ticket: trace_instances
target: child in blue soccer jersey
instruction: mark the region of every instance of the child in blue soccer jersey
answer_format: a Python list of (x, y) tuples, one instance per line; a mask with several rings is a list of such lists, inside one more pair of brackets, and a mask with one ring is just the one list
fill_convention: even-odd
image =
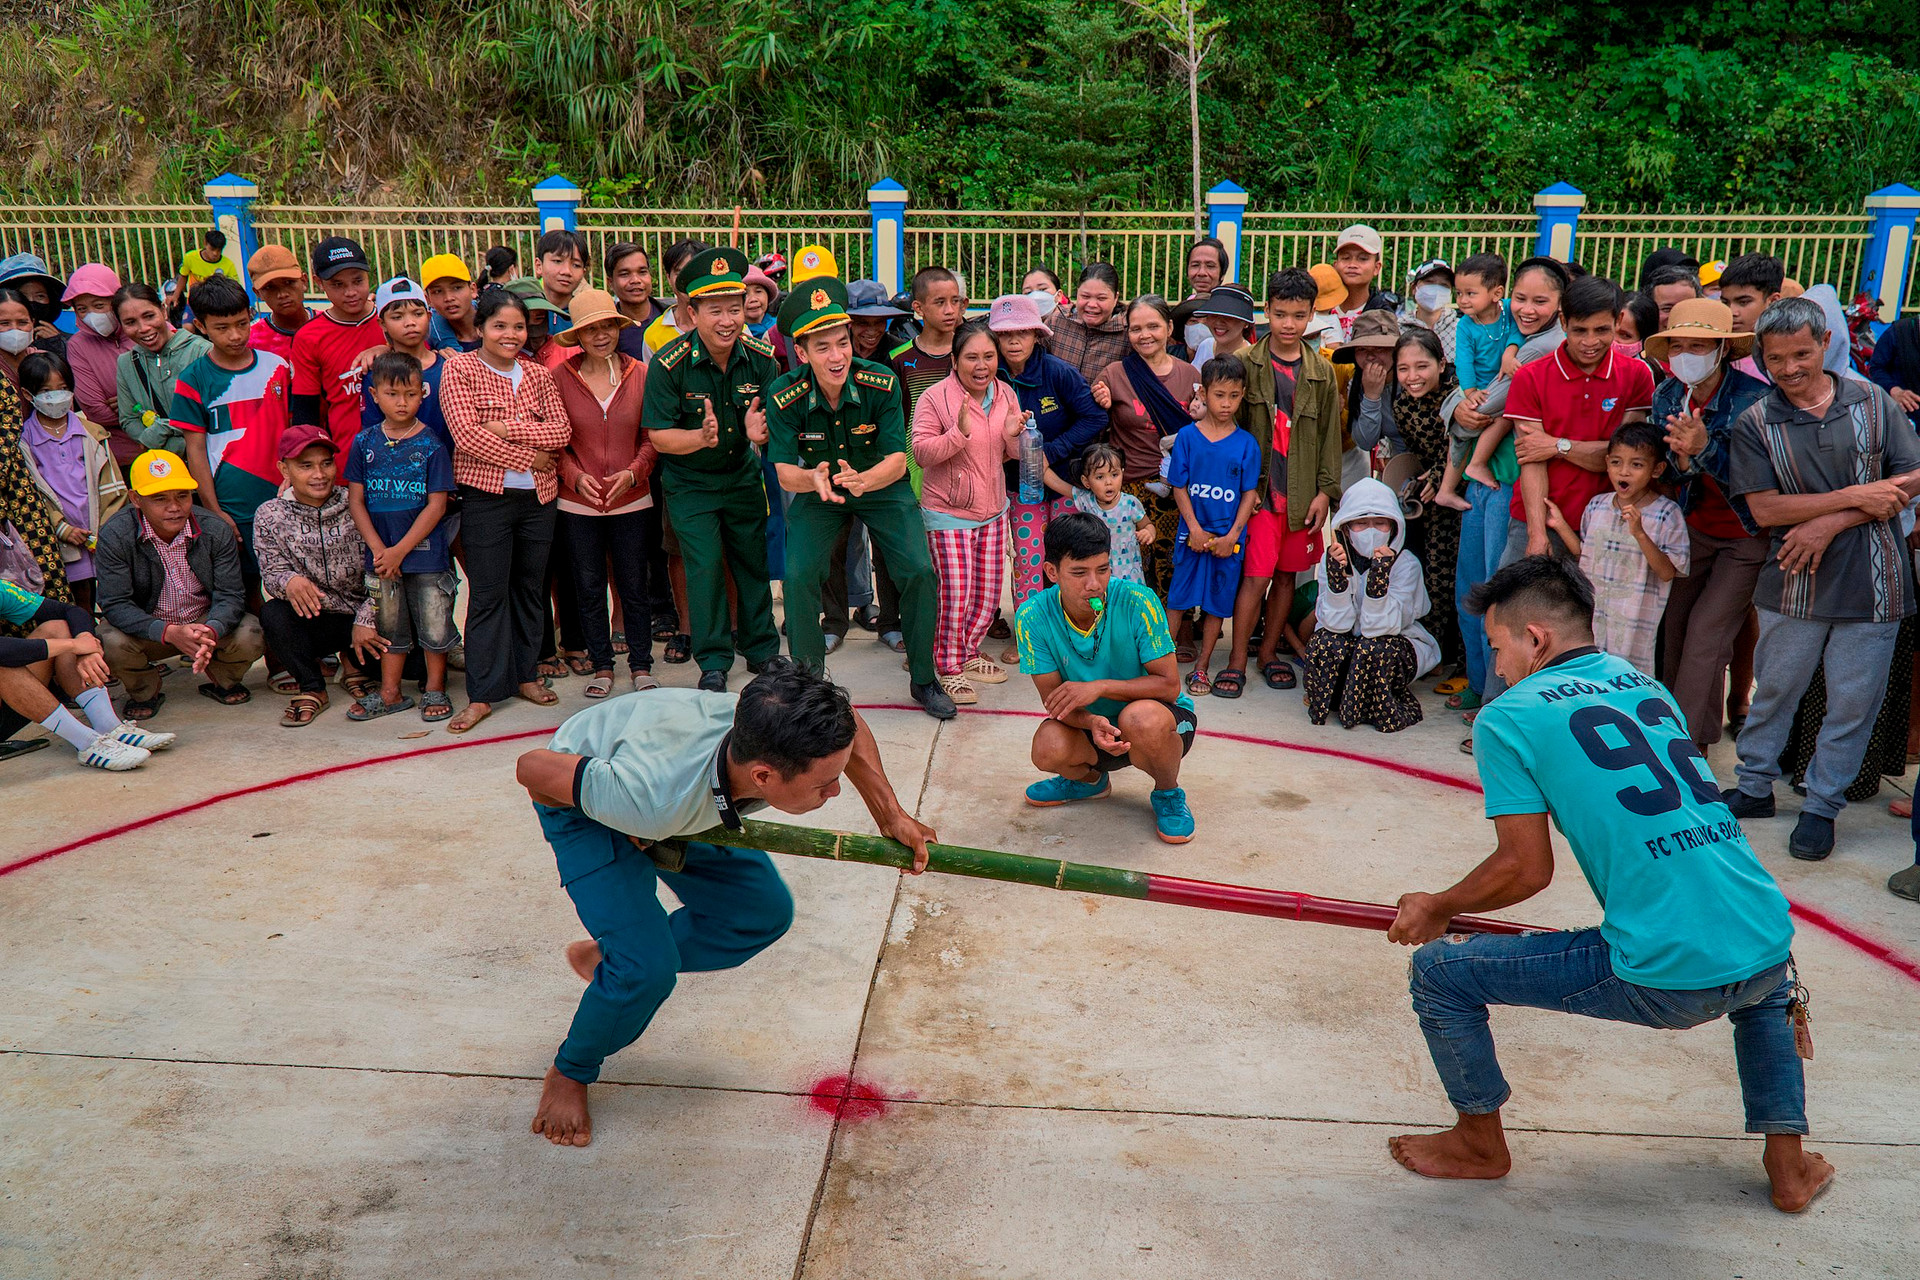
[(1206, 695), (1212, 690), (1208, 675), (1211, 656), (1220, 636), (1224, 619), (1232, 617), (1240, 582), (1243, 554), (1242, 537), (1258, 494), (1262, 455), (1256, 437), (1238, 427), (1235, 418), (1244, 395), (1247, 375), (1244, 364), (1236, 356), (1221, 356), (1208, 360), (1202, 370), (1202, 410), (1199, 420), (1181, 429), (1175, 437), (1165, 474), (1181, 517), (1175, 540), (1172, 578), (1167, 600), (1171, 613), (1198, 607), (1203, 614), (1201, 642), (1195, 668), (1185, 684), (1190, 695)]
[[(1832, 1182), (1834, 1169), (1801, 1144), (1808, 1127), (1800, 1046), (1811, 1056), (1805, 1003), (1790, 954), (1794, 931), (1787, 900), (1755, 855), (1666, 688), (1625, 660), (1595, 647), (1592, 587), (1576, 566), (1544, 553), (1519, 559), (1474, 588), (1466, 607), (1483, 616), (1499, 673), (1510, 687), (1480, 711), (1473, 740), (1489, 818), (1496, 824), (1497, 849), (1463, 879), (1443, 892), (1403, 894), (1389, 940), (1419, 947), (1409, 970), (1412, 1004), (1458, 1121), (1449, 1131), (1391, 1138), (1390, 1153), (1405, 1168), (1432, 1178), (1502, 1178), (1512, 1165), (1499, 1114), (1512, 1094), (1497, 1062), (1487, 1011), (1493, 1005), (1537, 1007), (1672, 1031), (1729, 1019), (1749, 1132), (1765, 1136), (1763, 1162), (1777, 1209), (1797, 1213)], [(1453, 916), (1515, 906), (1547, 888), (1556, 870), (1551, 828), (1557, 826), (1604, 914), (1597, 929), (1446, 936)]]

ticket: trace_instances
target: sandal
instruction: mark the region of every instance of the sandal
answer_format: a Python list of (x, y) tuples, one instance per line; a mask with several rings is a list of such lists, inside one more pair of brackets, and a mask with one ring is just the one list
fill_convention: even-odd
[(553, 705), (559, 701), (559, 696), (539, 680), (521, 684), (516, 692), (517, 696), (536, 705), (547, 706)]
[(879, 642), (892, 651), (898, 653), (906, 653), (906, 645), (902, 631), (888, 631), (880, 634)]
[(1187, 692), (1193, 696), (1208, 696), (1212, 690), (1212, 686), (1207, 673), (1204, 669), (1197, 667), (1188, 675), (1185, 685)]
[(630, 679), (633, 690), (637, 692), (657, 689), (661, 687), (660, 682), (648, 670), (640, 670), (631, 672)]
[(1452, 694), (1447, 700), (1445, 705), (1450, 709), (1460, 711), (1468, 711), (1477, 710), (1482, 704), (1482, 696), (1473, 692), (1469, 689), (1463, 689)]
[(569, 671), (576, 676), (590, 676), (594, 674), (595, 669), (590, 659), (583, 654), (568, 654), (563, 659)]
[(678, 634), (676, 620), (669, 618), (664, 618), (654, 622), (652, 627), (651, 638), (655, 641), (665, 642), (673, 639)]
[(610, 671), (595, 674), (585, 687), (584, 696), (590, 699), (604, 699), (611, 694), (613, 687), (613, 675)]
[(122, 718), (127, 721), (137, 723), (152, 719), (158, 712), (166, 701), (165, 692), (158, 692), (151, 700), (144, 700), (129, 698), (123, 703)]
[(251, 693), (243, 686), (238, 684), (224, 688), (212, 682), (208, 682), (199, 686), (198, 690), (200, 694), (226, 706), (235, 706), (245, 704), (251, 700)]
[(1474, 750), (1472, 734), (1470, 733), (1459, 743), (1459, 749), (1461, 753), (1471, 756)]
[(1263, 680), (1270, 689), (1287, 690), (1295, 688), (1297, 684), (1297, 679), (1291, 663), (1278, 659), (1265, 663), (1262, 669)]
[(347, 718), (356, 723), (368, 721), (413, 708), (416, 704), (413, 698), (404, 695), (394, 702), (386, 703), (380, 693), (376, 690), (357, 700), (347, 713)]
[(350, 699), (357, 702), (376, 691), (376, 684), (369, 676), (358, 672), (349, 672), (341, 677), (339, 683)]
[[(1466, 690), (1470, 687), (1467, 679), (1463, 676), (1455, 676), (1436, 683), (1435, 692), (1444, 695), (1456, 695)], [(1453, 705), (1450, 701), (1449, 706)]]
[(470, 702), (447, 726), (447, 732), (454, 734), (466, 733), (492, 714), (491, 704), (485, 704)]
[(675, 632), (666, 637), (662, 660), (674, 664), (684, 664), (691, 659), (691, 637), (686, 633)]
[(1222, 671), (1214, 678), (1211, 692), (1212, 696), (1227, 698), (1239, 698), (1243, 693), (1245, 682), (1245, 671), (1231, 668)]
[(1182, 665), (1189, 665), (1197, 661), (1197, 649), (1191, 643), (1183, 643), (1176, 646), (1176, 661)]
[(622, 655), (628, 652), (630, 647), (625, 631), (615, 631), (611, 633), (611, 650), (617, 655)]
[(329, 698), (324, 694), (296, 690), (290, 699), (280, 721), (281, 727), (290, 728), (304, 727), (312, 723), (319, 713), (329, 707)]
[(421, 710), (421, 720), (429, 722), (435, 722), (447, 719), (453, 714), (452, 704), (448, 695), (443, 691), (423, 691), (419, 703)]
[(276, 694), (283, 696), (291, 696), (300, 692), (298, 681), (291, 672), (283, 671), (271, 676), (268, 683), (271, 691)]
[(536, 674), (540, 677), (547, 680), (566, 678), (571, 674), (566, 663), (556, 657), (539, 663), (536, 669)]
[(1003, 615), (996, 612), (996, 616), (991, 624), (987, 633), (988, 638), (997, 639), (1008, 639), (1012, 637), (1011, 627)]

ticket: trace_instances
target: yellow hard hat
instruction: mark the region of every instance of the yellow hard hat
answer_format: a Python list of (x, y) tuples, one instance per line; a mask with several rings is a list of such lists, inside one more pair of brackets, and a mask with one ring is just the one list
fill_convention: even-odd
[(795, 285), (810, 279), (823, 276), (839, 276), (837, 259), (829, 249), (821, 245), (811, 244), (802, 247), (796, 252), (790, 276), (790, 282)]

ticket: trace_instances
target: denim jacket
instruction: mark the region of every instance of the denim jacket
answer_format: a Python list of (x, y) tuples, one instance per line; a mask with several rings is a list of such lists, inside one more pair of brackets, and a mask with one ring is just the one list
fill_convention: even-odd
[[(1747, 408), (1765, 396), (1770, 389), (1767, 384), (1733, 368), (1728, 361), (1721, 383), (1701, 414), (1707, 426), (1707, 445), (1699, 455), (1687, 460), (1669, 451), (1666, 459), (1679, 483), (1675, 497), (1683, 512), (1691, 513), (1702, 499), (1702, 476), (1711, 476), (1729, 498), (1729, 502), (1750, 536), (1761, 532), (1750, 513), (1746, 499), (1731, 493), (1729, 444), (1735, 423)], [(1669, 377), (1656, 388), (1649, 417), (1654, 425), (1664, 427), (1668, 417), (1687, 411), (1690, 390), (1679, 378)]]

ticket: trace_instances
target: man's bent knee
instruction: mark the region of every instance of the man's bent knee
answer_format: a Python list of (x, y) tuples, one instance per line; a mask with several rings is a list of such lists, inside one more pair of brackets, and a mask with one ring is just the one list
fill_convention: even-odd
[(1173, 735), (1175, 727), (1174, 713), (1161, 701), (1140, 700), (1129, 704), (1121, 710), (1118, 721), (1122, 736), (1130, 742), (1141, 739)]
[(1031, 743), (1030, 758), (1035, 767), (1047, 771), (1057, 772), (1065, 767), (1091, 765), (1096, 757), (1091, 743), (1084, 733), (1054, 720), (1047, 720), (1037, 729)]

